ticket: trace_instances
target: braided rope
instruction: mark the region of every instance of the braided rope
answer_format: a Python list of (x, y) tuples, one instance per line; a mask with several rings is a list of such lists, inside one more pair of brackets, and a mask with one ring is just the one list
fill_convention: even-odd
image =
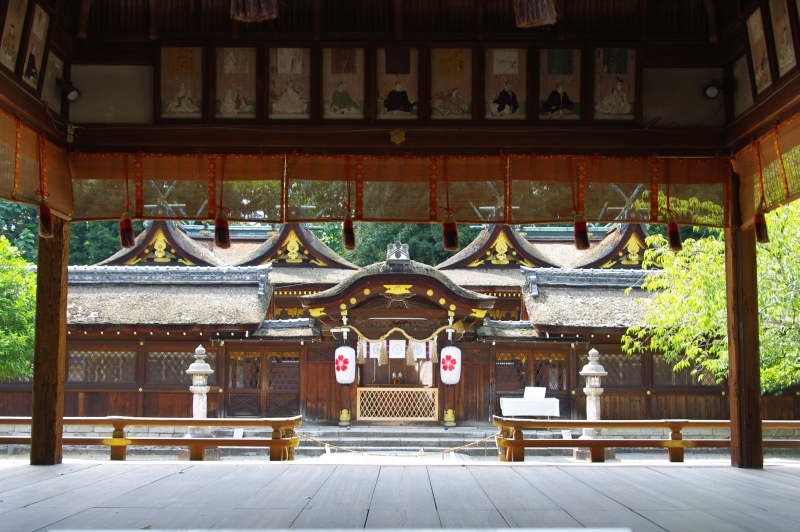
[(420, 452), (412, 454), (397, 454), (375, 453), (355, 450), (327, 443), (295, 431), (294, 434), (306, 440), (314, 442), (327, 448), (332, 448), (346, 453), (359, 454), (365, 456), (390, 457), (417, 458), (442, 455), (469, 448), (478, 444), (500, 436), (501, 431), (486, 437), (464, 445), (436, 452)]

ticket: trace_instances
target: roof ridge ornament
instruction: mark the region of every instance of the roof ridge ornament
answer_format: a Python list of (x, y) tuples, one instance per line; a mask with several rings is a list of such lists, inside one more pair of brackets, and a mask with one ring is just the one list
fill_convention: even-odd
[(399, 241), (387, 245), (387, 257), (386, 262), (389, 264), (405, 264), (410, 262), (409, 246)]

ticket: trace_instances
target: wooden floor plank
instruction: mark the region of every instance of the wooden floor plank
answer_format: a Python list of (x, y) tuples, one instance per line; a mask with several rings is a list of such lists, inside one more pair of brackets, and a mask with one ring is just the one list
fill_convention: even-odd
[(8, 478), (4, 479), (0, 482), (0, 500), (4, 493), (18, 488), (24, 486), (42, 482), (46, 482), (59, 476), (67, 476), (71, 474), (93, 466), (96, 463), (88, 462), (84, 464), (71, 463), (67, 464), (60, 464), (49, 466), (29, 466), (20, 474), (16, 474)]
[(434, 509), (425, 507), (423, 508), (416, 508), (412, 506), (402, 505), (385, 509), (377, 509), (373, 507), (369, 510), (366, 523), (366, 528), (403, 528), (407, 529), (412, 528), (441, 528), (439, 513)]
[(624, 468), (612, 468), (596, 467), (576, 468), (572, 467), (562, 469), (567, 473), (604, 494), (627, 508), (634, 510), (681, 510), (686, 511), (693, 510), (693, 507), (678, 500), (669, 493), (656, 494), (649, 486), (649, 479), (656, 475), (645, 468), (625, 468), (629, 474), (637, 473), (638, 481), (627, 480), (618, 470)]
[(513, 528), (541, 528), (545, 527), (558, 528), (580, 528), (581, 524), (566, 512), (562, 510), (536, 510), (510, 509), (508, 510), (500, 510), (500, 513), (508, 525)]
[(454, 466), (432, 466), (427, 468), (431, 486), (437, 508), (441, 514), (441, 510), (493, 510), (494, 506), (491, 501), (466, 467)]
[(18, 508), (40, 503), (45, 503), (48, 499), (61, 497), (86, 488), (90, 488), (114, 478), (136, 470), (139, 466), (118, 466), (110, 465), (98, 465), (65, 475), (58, 475), (48, 480), (26, 485), (0, 494), (0, 500), (3, 500), (3, 507)]
[(41, 529), (50, 529), (53, 524), (80, 511), (73, 508), (56, 508), (44, 510), (37, 508), (19, 508), (2, 514), (0, 522), (0, 530), (6, 531), (23, 532), (29, 532)]
[(321, 528), (337, 528), (341, 529), (348, 528), (364, 528), (367, 517), (368, 509), (351, 509), (347, 511), (337, 512), (333, 512), (328, 508), (306, 508), (301, 511), (300, 514), (294, 522), (292, 528), (302, 529)]
[(194, 465), (115, 498), (105, 501), (98, 505), (99, 507), (121, 508), (139, 507), (146, 508), (163, 508), (172, 504), (188, 495), (202, 489), (208, 484), (230, 473), (234, 466), (216, 464), (212, 466)]
[(439, 509), (439, 515), (442, 528), (508, 528), (508, 525), (498, 510), (494, 509), (481, 510), (477, 509), (470, 510), (460, 509)]
[(767, 529), (773, 532), (796, 532), (798, 528), (797, 516), (793, 519), (778, 515), (774, 512), (768, 512), (760, 510), (753, 511), (718, 510), (709, 509), (707, 513), (727, 522), (732, 523), (745, 530), (752, 532), (762, 532)]
[[(663, 528), (635, 512), (626, 509), (624, 510), (603, 511), (591, 510), (577, 510), (569, 512), (571, 516), (583, 526), (587, 528), (609, 528), (613, 527), (628, 528), (633, 532), (664, 532)], [(702, 530), (697, 528), (689, 528), (685, 532)]]
[[(370, 504), (369, 509), (385, 511), (396, 508), (404, 509), (408, 508), (417, 511), (429, 510), (435, 512), (436, 508), (427, 470), (423, 467), (385, 466), (381, 468)], [(372, 519), (371, 513), (368, 519)], [(438, 515), (436, 520), (438, 524)]]
[(600, 511), (626, 510), (626, 508), (597, 490), (589, 486), (564, 472), (561, 468), (553, 467), (536, 467), (525, 466), (521, 467), (514, 467), (515, 471), (555, 503), (562, 509), (570, 513), (574, 510), (591, 511), (595, 510)]
[(48, 498), (30, 506), (30, 508), (66, 508), (85, 509), (115, 498), (174, 474), (181, 470), (188, 469), (189, 465), (165, 464), (155, 468), (146, 465), (139, 467), (121, 468), (124, 472), (116, 477), (110, 477), (102, 481), (94, 482), (74, 491)]
[(790, 465), (784, 465), (783, 464), (776, 466), (770, 466), (769, 469), (771, 471), (783, 474), (788, 475), (800, 477), (800, 466)]
[(271, 482), (247, 499), (238, 504), (236, 508), (260, 508), (287, 509), (294, 508), (301, 509), (305, 507), (327, 479), (335, 471), (335, 466), (302, 465), (289, 468)]
[(232, 510), (211, 526), (211, 529), (248, 529), (255, 530), (279, 528), (282, 529), (289, 529), (302, 510), (297, 508), (291, 509), (237, 508)]
[(499, 510), (559, 510), (562, 509), (543, 493), (520, 475), (513, 469), (506, 466), (498, 466), (496, 467), (471, 467), (467, 468), (494, 505)]
[(744, 529), (705, 512), (697, 510), (687, 511), (670, 511), (663, 510), (659, 511), (645, 511), (639, 512), (642, 516), (654, 522), (669, 532), (684, 532), (688, 530), (694, 530), (706, 532), (743, 532)]
[(709, 474), (718, 478), (729, 479), (742, 484), (757, 488), (763, 493), (770, 493), (776, 490), (783, 490), (782, 495), (800, 502), (800, 490), (796, 489), (790, 490), (785, 490), (786, 485), (796, 488), (800, 487), (800, 479), (791, 478), (787, 479), (782, 478), (765, 470), (744, 469), (734, 468), (726, 468), (723, 470), (709, 470)]
[(797, 507), (796, 501), (784, 496), (785, 488), (778, 492), (764, 494), (761, 490), (731, 478), (721, 478), (709, 473), (715, 468), (693, 468), (689, 467), (679, 468), (651, 468), (677, 479), (682, 482), (698, 486), (705, 490), (715, 492), (735, 500), (763, 510), (780, 510), (789, 507)]
[(173, 508), (165, 509), (155, 509), (136, 507), (128, 508), (91, 508), (64, 519), (48, 527), (51, 530), (76, 530), (106, 528), (123, 529), (140, 529), (144, 527), (155, 529), (188, 529), (207, 528), (222, 519), (229, 510), (215, 508), (177, 509)]
[(369, 509), (381, 467), (375, 466), (358, 466), (338, 466), (309, 502), (305, 509), (324, 509), (349, 512), (355, 510), (365, 510)]
[(267, 466), (254, 466), (246, 467), (242, 466), (231, 468), (228, 474), (214, 481), (203, 486), (201, 490), (191, 493), (169, 505), (173, 508), (200, 508), (213, 506), (222, 508), (233, 509), (242, 501), (250, 497), (287, 470), (289, 466), (283, 465), (269, 465)]

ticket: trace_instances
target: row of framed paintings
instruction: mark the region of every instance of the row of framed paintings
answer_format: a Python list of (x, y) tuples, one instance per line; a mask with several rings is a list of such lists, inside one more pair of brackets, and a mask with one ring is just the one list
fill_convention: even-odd
[[(797, 59), (796, 55), (797, 45), (795, 31), (797, 27), (797, 15), (800, 11), (800, 0), (767, 0), (769, 16), (768, 20), (762, 14), (762, 7), (757, 7), (749, 16), (746, 21), (749, 43), (749, 48), (752, 67), (753, 85), (757, 96), (773, 85), (774, 77), (780, 78), (797, 67)], [(771, 29), (773, 43), (769, 42), (767, 29)], [(796, 9), (795, 14), (791, 13), (792, 8)], [(793, 7), (791, 1), (795, 2)], [(770, 60), (772, 55), (772, 65)]]
[[(242, 46), (233, 47), (161, 46), (158, 57), (157, 116), (163, 120), (203, 119), (207, 111), (216, 119), (256, 119), (263, 105), (263, 117), (272, 120), (310, 120), (316, 107), (322, 120), (364, 120), (372, 111), (378, 121), (417, 120), (424, 111), (432, 121), (470, 120), (476, 117), (500, 121), (521, 121), (533, 115), (542, 120), (580, 120), (584, 115), (586, 82), (582, 82), (583, 48), (554, 48), (494, 47), (479, 51), (474, 47), (378, 47), (373, 49), (343, 46), (317, 49), (286, 47), (261, 48)], [(599, 47), (592, 49), (594, 67), (592, 109), (590, 116), (597, 120), (634, 120), (637, 97), (637, 47)], [(538, 94), (531, 94), (529, 69), (538, 64)], [(479, 85), (475, 73), (482, 66), (484, 95), (476, 98)], [(267, 92), (259, 91), (261, 71), (266, 72)], [(213, 97), (212, 105), (204, 106), (204, 95)], [(213, 76), (204, 75), (205, 65), (213, 70)], [(529, 61), (529, 53), (535, 53), (538, 61)], [(484, 64), (479, 64), (477, 55), (484, 55)]]
[[(22, 58), (23, 62), (22, 81), (35, 91), (39, 89), (50, 20), (50, 15), (40, 4), (35, 5)], [(26, 16), (30, 0), (9, 0), (4, 21), (3, 32), (0, 38), (0, 64), (14, 72), (20, 56), (23, 35), (26, 24)]]

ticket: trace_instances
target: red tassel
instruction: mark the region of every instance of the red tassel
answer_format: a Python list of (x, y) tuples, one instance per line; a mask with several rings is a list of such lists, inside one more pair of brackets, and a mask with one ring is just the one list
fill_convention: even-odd
[(135, 235), (131, 218), (129, 213), (125, 212), (121, 217), (119, 227), (120, 243), (122, 248), (132, 248), (135, 244)]
[(442, 225), (442, 237), (444, 250), (449, 251), (457, 251), (459, 248), (459, 241), (457, 225), (453, 216), (449, 213), (447, 213), (444, 218)]
[(767, 224), (764, 211), (763, 206), (759, 205), (754, 216), (754, 226), (756, 234), (756, 239), (758, 243), (765, 244), (770, 242), (768, 232)]
[(576, 249), (581, 250), (586, 250), (590, 248), (590, 244), (587, 224), (582, 214), (576, 214), (574, 222), (574, 241)]
[(222, 249), (230, 248), (231, 244), (228, 219), (226, 215), (222, 209), (218, 209), (216, 214), (215, 223), (215, 230), (214, 234), (215, 246)]
[(43, 238), (52, 238), (54, 230), (53, 225), (53, 219), (51, 209), (50, 209), (46, 200), (42, 199), (39, 204), (38, 208), (39, 220), (39, 236)]
[(682, 245), (682, 241), (679, 227), (677, 223), (672, 216), (670, 217), (667, 226), (667, 237), (670, 249), (674, 252), (678, 252), (683, 249)]
[(354, 227), (352, 217), (348, 211), (343, 222), (342, 235), (342, 239), (343, 245), (345, 249), (351, 251), (356, 248), (356, 240), (354, 232)]

